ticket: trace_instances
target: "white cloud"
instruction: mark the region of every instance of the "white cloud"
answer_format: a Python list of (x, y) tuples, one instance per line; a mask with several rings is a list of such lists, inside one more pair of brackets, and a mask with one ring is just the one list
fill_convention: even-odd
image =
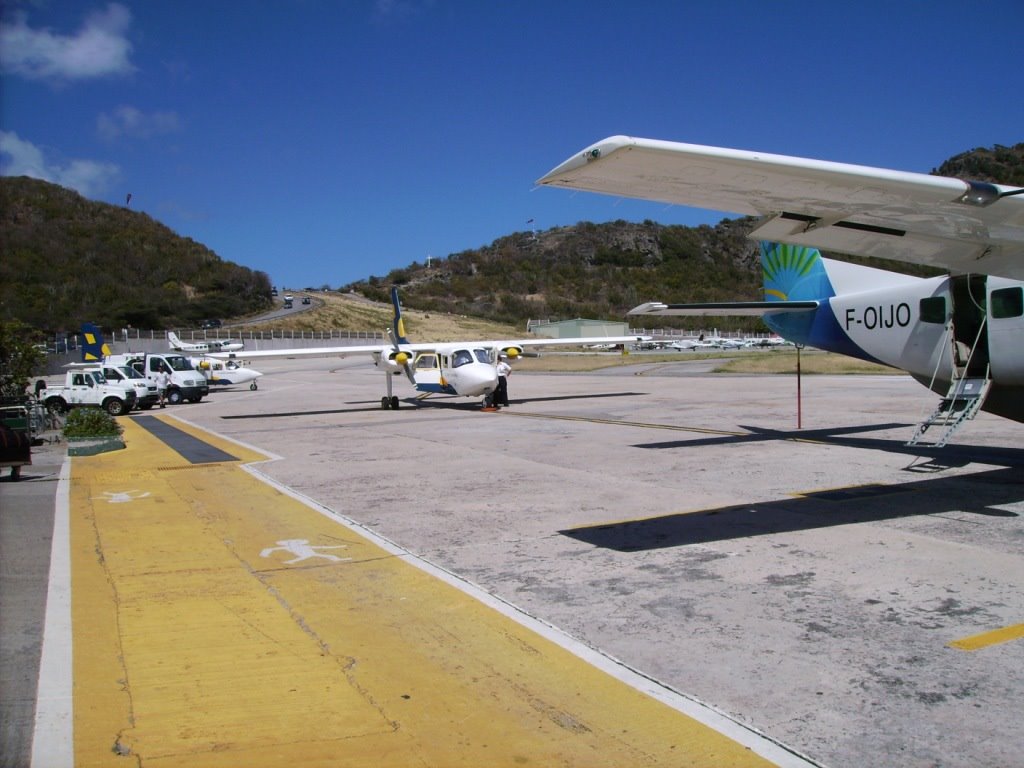
[(15, 15), (13, 21), (0, 27), (0, 64), (3, 70), (38, 80), (82, 80), (106, 76), (130, 74), (135, 69), (129, 59), (133, 47), (125, 35), (132, 20), (130, 11), (120, 4), (110, 3), (105, 10), (90, 14), (79, 31), (71, 36), (57, 34), (48, 29), (33, 29), (29, 27), (25, 13)]
[(134, 107), (122, 105), (109, 114), (104, 112), (97, 118), (97, 131), (104, 140), (114, 140), (122, 136), (145, 138), (177, 132), (182, 128), (179, 116), (173, 112), (156, 112), (147, 114)]
[(88, 198), (96, 198), (109, 188), (121, 173), (118, 165), (90, 160), (75, 159), (63, 166), (47, 161), (42, 150), (30, 142), (23, 140), (14, 132), (0, 131), (0, 176), (27, 176), (54, 183), (73, 189)]

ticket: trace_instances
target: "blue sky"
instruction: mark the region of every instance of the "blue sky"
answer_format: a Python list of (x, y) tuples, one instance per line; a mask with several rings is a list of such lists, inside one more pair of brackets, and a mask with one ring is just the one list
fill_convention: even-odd
[(276, 286), (335, 286), (483, 245), (512, 232), (618, 218), (688, 224), (716, 222), (719, 214), (532, 186), (537, 178), (593, 141), (618, 133), (926, 172), (963, 150), (1024, 141), (1024, 110), (1019, 63), (1024, 0), (841, 2), (754, 1), (668, 2), (401, 0), (121, 1), (4, 0), (0, 35), (0, 173), (30, 175), (72, 187), (88, 197), (140, 210), (232, 261), (267, 272)]

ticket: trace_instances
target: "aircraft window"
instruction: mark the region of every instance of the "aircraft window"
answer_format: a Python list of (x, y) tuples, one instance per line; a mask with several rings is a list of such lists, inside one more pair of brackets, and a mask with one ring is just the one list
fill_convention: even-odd
[(463, 365), (468, 364), (473, 362), (473, 358), (468, 350), (458, 350), (453, 356), (452, 368), (457, 368)]
[(1000, 319), (1019, 317), (1024, 314), (1024, 290), (1020, 287), (1012, 287), (991, 291), (991, 306), (993, 318)]
[(427, 354), (418, 356), (416, 363), (416, 369), (432, 369), (437, 368), (437, 359), (435, 355), (431, 354)]
[(478, 362), (485, 363), (493, 363), (489, 350), (480, 348), (472, 350)]
[(945, 297), (941, 296), (936, 296), (920, 300), (920, 315), (922, 322), (943, 324), (947, 321), (946, 302)]

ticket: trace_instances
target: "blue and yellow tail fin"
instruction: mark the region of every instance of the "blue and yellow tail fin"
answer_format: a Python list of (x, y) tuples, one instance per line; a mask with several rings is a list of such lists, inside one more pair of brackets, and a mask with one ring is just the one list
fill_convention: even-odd
[(104, 341), (102, 333), (96, 326), (91, 323), (83, 323), (81, 328), (82, 338), (82, 362), (98, 362), (103, 360), (107, 356), (111, 355), (112, 351), (108, 345)]
[(398, 291), (397, 287), (392, 287), (391, 294), (392, 303), (394, 308), (393, 324), (392, 327), (394, 342), (401, 344), (405, 344), (410, 343), (405, 336), (404, 325), (401, 313), (401, 307), (398, 295)]
[(834, 296), (835, 292), (827, 274), (820, 252), (815, 248), (804, 246), (761, 241), (760, 246), (760, 254), (763, 273), (764, 301), (788, 301), (811, 300), (823, 301)]

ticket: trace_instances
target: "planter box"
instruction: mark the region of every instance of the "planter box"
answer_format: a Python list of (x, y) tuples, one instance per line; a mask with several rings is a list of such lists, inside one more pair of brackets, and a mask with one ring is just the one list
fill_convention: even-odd
[(67, 438), (68, 456), (89, 456), (110, 451), (124, 449), (125, 444), (122, 436), (110, 436), (108, 437), (73, 438)]

